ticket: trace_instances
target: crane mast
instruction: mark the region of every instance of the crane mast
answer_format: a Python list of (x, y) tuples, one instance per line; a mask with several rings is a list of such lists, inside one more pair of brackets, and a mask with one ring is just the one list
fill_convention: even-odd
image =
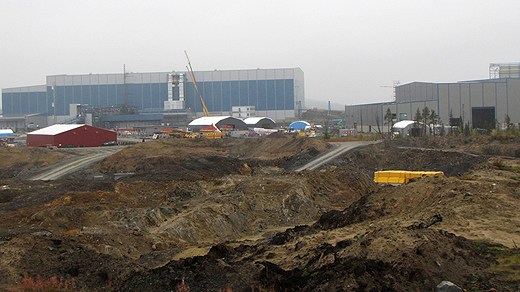
[(204, 116), (210, 116), (209, 112), (206, 106), (203, 98), (202, 95), (199, 90), (193, 71), (188, 55), (186, 51), (184, 51), (188, 62), (188, 64), (186, 67), (191, 78), (193, 82), (196, 94), (199, 96), (202, 105)]

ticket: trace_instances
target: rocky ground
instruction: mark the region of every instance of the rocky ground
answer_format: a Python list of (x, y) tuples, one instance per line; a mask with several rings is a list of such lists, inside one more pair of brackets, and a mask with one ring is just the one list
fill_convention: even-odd
[[(514, 156), (520, 145), (517, 141), (493, 142), (475, 139), (445, 139), (388, 141), (353, 151), (319, 170), (295, 173), (290, 171), (331, 148), (322, 140), (280, 137), (259, 139), (191, 140), (165, 140), (142, 143), (126, 148), (89, 169), (56, 181), (25, 181), (23, 177), (73, 154), (51, 149), (1, 149), (0, 153), (14, 161), (0, 166), (0, 288), (6, 290), (18, 287), (24, 272), (30, 276), (74, 278), (77, 290), (174, 291), (183, 278), (192, 291), (216, 291), (229, 288), (236, 292), (257, 289), (273, 291), (431, 291), (441, 280), (448, 280), (469, 291), (484, 291), (494, 288), (500, 291), (516, 291), (520, 289), (520, 215), (520, 161)], [(379, 186), (372, 183), (373, 171), (381, 169), (442, 170), (447, 176), (419, 179), (402, 186)], [(121, 172), (135, 174), (115, 181), (112, 174)]]

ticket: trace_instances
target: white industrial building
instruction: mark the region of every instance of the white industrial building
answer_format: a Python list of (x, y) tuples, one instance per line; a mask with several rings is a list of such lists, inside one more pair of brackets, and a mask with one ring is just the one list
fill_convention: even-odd
[(395, 101), (379, 103), (346, 106), (345, 111), (347, 127), (355, 128), (361, 131), (375, 131), (378, 126), (381, 131), (387, 131), (388, 128), (385, 123), (385, 116), (389, 108), (394, 118), (393, 123), (404, 120), (413, 120), (418, 108), (421, 112), (424, 107), (434, 110), (442, 124), (448, 125), (451, 118), (460, 119), (464, 124), (469, 123), (472, 128), (494, 128), (496, 124), (503, 125), (507, 115), (511, 122), (516, 124), (520, 123), (520, 63), (490, 64), (490, 79), (465, 81), (449, 83), (416, 82), (395, 86)]

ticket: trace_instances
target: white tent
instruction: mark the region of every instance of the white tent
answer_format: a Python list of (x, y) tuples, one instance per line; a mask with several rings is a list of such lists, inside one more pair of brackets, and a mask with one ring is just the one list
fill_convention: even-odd
[[(430, 134), (430, 127), (420, 122), (416, 123), (415, 121), (411, 120), (404, 120), (398, 122), (394, 124), (392, 128), (393, 130), (391, 131), (395, 134), (398, 134), (402, 136), (406, 136), (410, 135), (412, 128), (417, 127), (421, 129), (425, 129), (426, 127), (426, 132), (422, 134), (426, 134), (426, 135)], [(418, 130), (421, 131), (423, 130)]]
[(14, 134), (13, 130), (9, 129), (0, 129), (0, 138), (5, 138), (12, 137)]
[(200, 129), (200, 128), (213, 125), (217, 127), (222, 130), (221, 127), (230, 127), (234, 130), (248, 130), (248, 127), (244, 121), (240, 119), (234, 117), (228, 116), (210, 116), (206, 117), (201, 117), (194, 120), (190, 122), (188, 126), (194, 130)]

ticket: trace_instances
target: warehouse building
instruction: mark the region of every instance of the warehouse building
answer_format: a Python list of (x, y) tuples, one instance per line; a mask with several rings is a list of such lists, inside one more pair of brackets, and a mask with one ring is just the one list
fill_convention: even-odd
[(38, 130), (37, 130), (27, 134), (27, 146), (43, 147), (44, 146), (69, 147), (97, 147), (109, 143), (113, 144), (117, 142), (117, 133), (113, 131), (107, 130), (86, 125), (76, 124), (57, 124)]
[(395, 101), (381, 103), (346, 106), (345, 111), (347, 127), (355, 128), (362, 131), (376, 131), (380, 130), (386, 132), (388, 128), (385, 121), (385, 117), (389, 108), (392, 115), (394, 123), (405, 120), (413, 120), (417, 111), (427, 107), (438, 115), (439, 124), (449, 125), (454, 119), (463, 123), (469, 123), (472, 128), (491, 129), (498, 125), (502, 127), (508, 117), (512, 123), (520, 124), (520, 74), (520, 63), (490, 64), (490, 79), (465, 81), (450, 83), (414, 82), (407, 84), (395, 86)]
[[(2, 89), (2, 106), (4, 116), (23, 116), (27, 114), (41, 113), (49, 117), (47, 124), (51, 124), (73, 118), (75, 113), (71, 112), (71, 105), (87, 105), (94, 108), (104, 108), (118, 106), (134, 108), (140, 113), (169, 113), (190, 112), (194, 116), (202, 116), (203, 110), (199, 96), (195, 92), (193, 80), (184, 72), (132, 73), (124, 73), (115, 74), (60, 75), (48, 76), (44, 85)], [(221, 70), (193, 72), (198, 86), (211, 115), (232, 115), (232, 107), (245, 107), (254, 108), (256, 114), (278, 120), (293, 119), (305, 105), (304, 90), (304, 74), (300, 68), (283, 69)]]

